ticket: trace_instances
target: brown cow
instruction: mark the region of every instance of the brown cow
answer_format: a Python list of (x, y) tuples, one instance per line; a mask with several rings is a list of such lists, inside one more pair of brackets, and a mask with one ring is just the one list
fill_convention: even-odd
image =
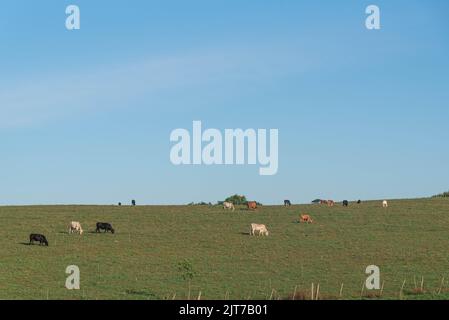
[(257, 202), (255, 201), (248, 201), (247, 204), (247, 209), (250, 210), (255, 210), (257, 207)]
[(328, 200), (327, 203), (328, 206), (330, 207), (334, 206), (335, 202), (332, 200)]
[(313, 219), (309, 216), (311, 215), (305, 214), (303, 215), (301, 215), (300, 218), (300, 222), (311, 223), (313, 223)]

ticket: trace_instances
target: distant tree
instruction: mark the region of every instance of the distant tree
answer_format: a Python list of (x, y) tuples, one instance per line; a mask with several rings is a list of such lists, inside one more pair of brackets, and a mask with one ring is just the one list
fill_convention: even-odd
[(235, 205), (246, 205), (247, 201), (248, 201), (244, 195), (239, 195), (235, 194), (225, 199), (224, 202), (230, 202), (234, 204)]
[(211, 202), (207, 203), (208, 202), (200, 201), (202, 202), (194, 203), (196, 202), (191, 202), (186, 205), (190, 206), (212, 206), (212, 203)]
[(132, 206), (136, 206), (136, 201), (134, 200), (132, 200)]
[(434, 198), (445, 197), (449, 197), (449, 191), (447, 192), (443, 192), (443, 193), (432, 196)]

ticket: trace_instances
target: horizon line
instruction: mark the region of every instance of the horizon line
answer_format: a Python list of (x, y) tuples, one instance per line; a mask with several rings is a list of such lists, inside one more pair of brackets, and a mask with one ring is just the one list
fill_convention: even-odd
[[(0, 204), (0, 207), (33, 207), (56, 206), (109, 206), (120, 207), (117, 203), (113, 204), (109, 203), (107, 204), (77, 203), (54, 203), (50, 204)], [(131, 204), (121, 204), (121, 207), (134, 207), (167, 206), (208, 206), (209, 202), (204, 202), (207, 204), (203, 204), (195, 203), (191, 204), (187, 203), (179, 204), (171, 203), (173, 204), (147, 204), (149, 203), (138, 204), (134, 206)], [(387, 200), (391, 201), (396, 200), (416, 200), (438, 198), (434, 196), (422, 196), (424, 197), (404, 198), (393, 198), (371, 199), (364, 199), (366, 200), (359, 199), (363, 202), (370, 202)], [(265, 204), (261, 203), (262, 206), (284, 206), (284, 204), (280, 203), (284, 200), (276, 204), (270, 203)], [(313, 204), (312, 201), (305, 203), (292, 203), (292, 205), (306, 205)], [(221, 205), (217, 202), (214, 203), (210, 202), (213, 207), (214, 206)], [(336, 203), (340, 203), (345, 200), (335, 201)], [(358, 200), (347, 200), (350, 202), (355, 202)]]

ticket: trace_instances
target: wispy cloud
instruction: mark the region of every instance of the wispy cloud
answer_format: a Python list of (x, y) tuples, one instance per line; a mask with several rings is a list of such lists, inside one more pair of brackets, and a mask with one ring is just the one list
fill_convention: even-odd
[(239, 79), (261, 80), (278, 76), (287, 73), (302, 71), (311, 64), (295, 48), (276, 47), (252, 47), (246, 48), (211, 50), (167, 57), (153, 57), (130, 63), (116, 64), (106, 67), (98, 67), (93, 69), (81, 68), (75, 70), (63, 69), (43, 75), (32, 74), (18, 83), (8, 85), (0, 89), (0, 128), (7, 128), (33, 125), (78, 112), (83, 112), (93, 108), (117, 107), (118, 103), (133, 97), (144, 96), (150, 98), (155, 95), (166, 92), (171, 94), (182, 88), (194, 88), (200, 86), (227, 82)]

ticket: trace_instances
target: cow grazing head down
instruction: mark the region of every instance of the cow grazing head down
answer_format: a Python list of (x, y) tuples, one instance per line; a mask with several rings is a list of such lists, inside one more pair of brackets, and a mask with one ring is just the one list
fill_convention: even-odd
[(300, 214), (300, 222), (309, 223), (313, 223), (313, 220), (310, 215), (306, 214), (302, 214), (301, 216)]
[(254, 236), (257, 233), (260, 237), (261, 235), (268, 236), (269, 234), (269, 233), (265, 225), (263, 224), (259, 224), (253, 223), (251, 224), (250, 235)]
[(77, 221), (72, 221), (69, 226), (69, 234), (73, 233), (75, 232), (80, 234), (81, 235), (83, 234), (83, 230), (80, 223)]
[(34, 243), (36, 241), (37, 243), (38, 241), (40, 245), (50, 246), (45, 236), (41, 234), (30, 234), (30, 238), (29, 236), (30, 241), (30, 245)]
[(104, 230), (104, 232), (108, 232), (109, 230), (113, 235), (115, 232), (115, 231), (110, 223), (101, 222), (97, 222), (96, 225), (96, 232), (101, 232), (101, 230)]
[(231, 202), (223, 202), (223, 208), (225, 209), (229, 209), (233, 211), (235, 210), (235, 207), (233, 203)]

